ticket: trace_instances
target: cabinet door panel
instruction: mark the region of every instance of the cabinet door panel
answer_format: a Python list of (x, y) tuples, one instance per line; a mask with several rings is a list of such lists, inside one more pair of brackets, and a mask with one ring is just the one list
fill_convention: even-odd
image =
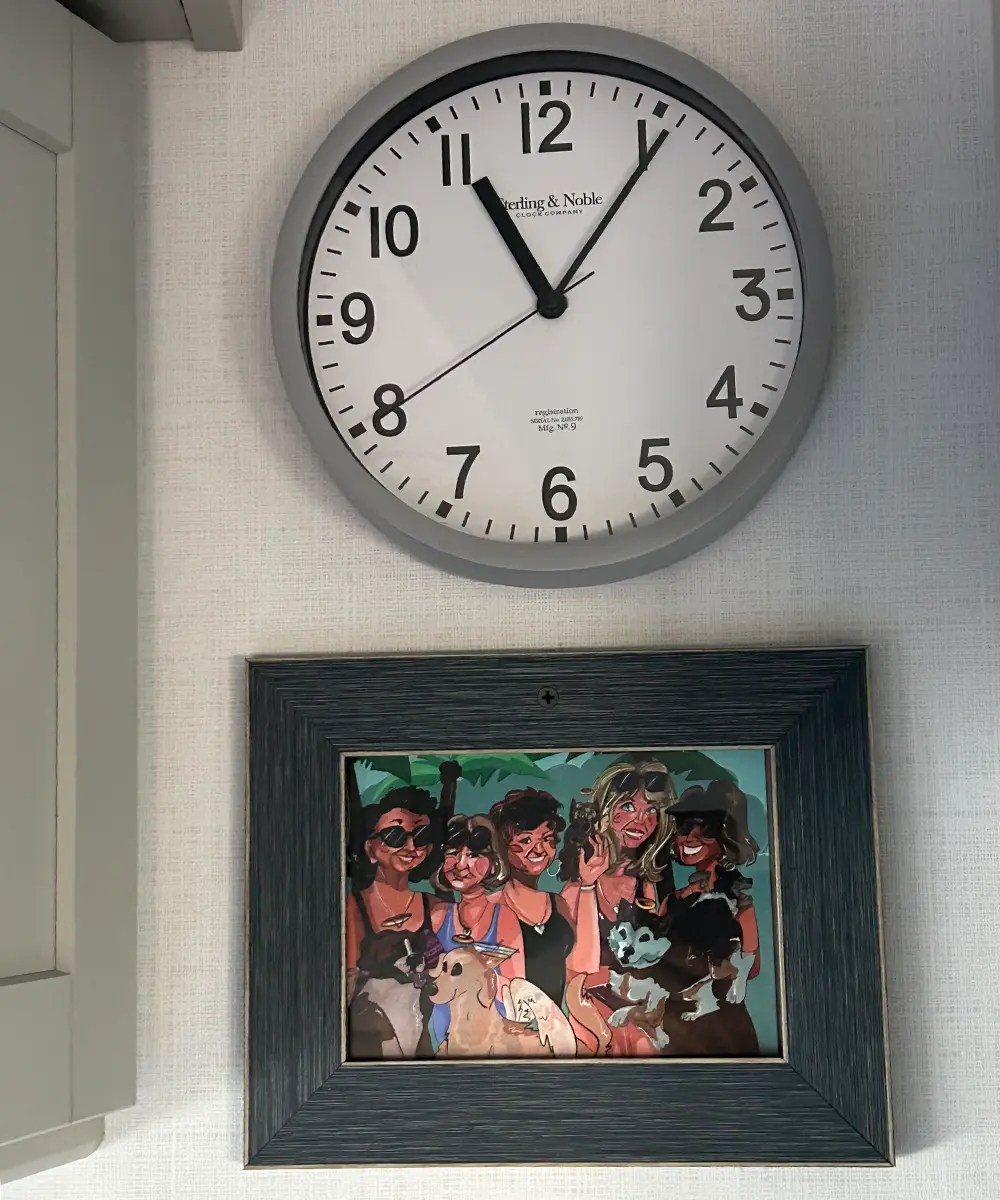
[(57, 464), (56, 293), (56, 158), (51, 152), (0, 125), (0, 263), (0, 419), (0, 745), (0, 978), (53, 970), (55, 949)]
[(0, 1127), (7, 1141), (68, 1123), (72, 1118), (71, 1065), (70, 1041), (71, 1029), (71, 981), (68, 975), (50, 975), (41, 978), (0, 983), (0, 1058), (4, 1072), (0, 1094)]
[(135, 361), (132, 125), (136, 108), (131, 57), (53, 0), (0, 0), (0, 1151), (0, 1181), (92, 1150), (99, 1140), (100, 1115), (133, 1102), (135, 1076), (136, 722)]

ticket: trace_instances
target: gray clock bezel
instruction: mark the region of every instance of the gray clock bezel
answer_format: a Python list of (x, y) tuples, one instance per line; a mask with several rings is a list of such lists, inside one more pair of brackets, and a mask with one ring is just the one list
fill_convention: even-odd
[[(733, 85), (699, 61), (658, 41), (610, 28), (575, 24), (534, 24), (506, 28), (462, 39), (418, 58), (372, 89), (338, 122), (309, 163), (291, 199), (278, 237), (271, 282), (272, 335), (280, 372), (290, 401), (336, 484), (360, 512), (387, 537), (417, 557), (456, 574), (500, 584), (549, 588), (601, 584), (639, 575), (669, 565), (707, 546), (743, 518), (776, 480), (806, 430), (823, 386), (832, 346), (835, 321), (833, 270), (826, 229), (816, 197), (794, 154), (765, 115)], [(451, 528), (397, 499), (370, 475), (349, 450), (330, 421), (315, 386), (300, 326), (300, 282), (311, 226), (338, 166), (371, 127), (417, 90), (459, 70), (496, 58), (549, 51), (578, 52), (622, 59), (662, 73), (697, 94), (731, 121), (775, 182), (795, 236), (803, 280), (803, 316), (799, 352), (782, 402), (755, 444), (715, 486), (666, 521), (630, 531), (627, 535), (579, 542), (523, 544), (480, 539)]]

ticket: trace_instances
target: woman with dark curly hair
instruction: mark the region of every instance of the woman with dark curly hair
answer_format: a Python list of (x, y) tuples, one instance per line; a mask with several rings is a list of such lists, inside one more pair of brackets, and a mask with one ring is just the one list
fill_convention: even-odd
[(509, 910), (518, 921), (523, 949), (523, 976), (543, 991), (559, 1006), (563, 1003), (566, 980), (566, 960), (575, 942), (570, 915), (562, 896), (539, 888), (540, 877), (556, 860), (559, 834), (565, 827), (558, 800), (548, 792), (527, 788), (512, 791), (490, 809), (490, 817), (498, 833), (501, 856), (509, 876), (498, 896), (498, 902)]
[[(346, 901), (346, 957), (350, 1052), (356, 1058), (426, 1055), (432, 1054), (426, 1027), (430, 1009), (422, 994), (427, 972), (441, 952), (432, 925), (432, 914), (441, 901), (409, 885), (430, 875), (441, 861), (441, 826), (438, 802), (424, 789), (407, 786), (390, 790), (378, 804), (366, 806), (354, 814), (362, 829), (352, 831), (352, 840), (358, 849), (351, 861), (352, 891)], [(388, 1015), (392, 1030), (386, 1029), (386, 1008), (391, 1002), (399, 1016)]]

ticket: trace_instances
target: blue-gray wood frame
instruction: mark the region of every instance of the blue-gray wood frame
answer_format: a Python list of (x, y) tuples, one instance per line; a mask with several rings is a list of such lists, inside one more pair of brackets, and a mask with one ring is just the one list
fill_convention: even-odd
[[(865, 651), (859, 648), (603, 652), (255, 660), (248, 662), (246, 1162), (251, 1167), (420, 1164), (585, 1163), (793, 1163), (885, 1165), (893, 1161)], [(346, 1064), (341, 1063), (341, 876), (344, 860), (340, 754), (349, 751), (640, 746), (717, 746), (772, 745), (779, 818), (778, 838), (787, 1029), (786, 1062), (673, 1063), (668, 1060)], [(547, 684), (558, 690), (558, 704), (543, 708), (536, 697)]]

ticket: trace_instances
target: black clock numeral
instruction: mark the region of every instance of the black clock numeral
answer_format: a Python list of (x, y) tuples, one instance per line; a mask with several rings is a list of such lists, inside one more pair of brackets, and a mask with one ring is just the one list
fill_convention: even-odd
[[(372, 423), (373, 427), (380, 436), (392, 437), (402, 433), (407, 423), (407, 414), (400, 406), (404, 400), (404, 393), (402, 388), (395, 384), (390, 383), (381, 385), (375, 390), (374, 399), (376, 410)], [(391, 428), (387, 423), (390, 418), (393, 420)], [(393, 398), (387, 401), (387, 396)]]
[[(344, 297), (341, 307), (341, 317), (345, 325), (351, 328), (341, 330), (344, 340), (352, 344), (361, 344), (367, 341), (372, 335), (375, 325), (375, 310), (373, 302), (367, 294), (359, 292), (353, 292)], [(356, 302), (360, 302), (362, 309), (362, 316), (354, 316), (353, 307)], [(359, 333), (351, 333), (351, 329), (363, 331)]]
[[(410, 206), (399, 205), (390, 209), (386, 215), (384, 229), (385, 243), (391, 254), (397, 257), (406, 257), (413, 253), (417, 245), (419, 233), (419, 227), (416, 213)], [(378, 258), (381, 254), (382, 225), (379, 206), (371, 206), (370, 211), (371, 245), (371, 258)], [(397, 226), (403, 217), (407, 228), (407, 239), (404, 245), (397, 239)]]
[(712, 190), (720, 190), (722, 197), (713, 209), (704, 217), (699, 226), (699, 231), (705, 232), (730, 231), (734, 229), (734, 223), (730, 221), (716, 221), (730, 203), (733, 195), (731, 185), (724, 179), (712, 179), (705, 182), (699, 190), (699, 197), (706, 198)]
[[(441, 134), (442, 186), (451, 186), (453, 181), (452, 174), (452, 154), (451, 137), (447, 134)], [(471, 158), (470, 135), (463, 132), (460, 137), (461, 181), (463, 185), (471, 185)]]
[(721, 376), (707, 399), (706, 404), (707, 408), (727, 408), (729, 419), (736, 419), (738, 415), (738, 409), (743, 406), (744, 400), (736, 393), (735, 366), (730, 364), (724, 370)]
[[(541, 493), (543, 508), (550, 519), (556, 521), (565, 521), (571, 519), (577, 510), (578, 502), (576, 494), (568, 484), (576, 479), (574, 474), (568, 467), (558, 466), (550, 469), (543, 479)], [(565, 497), (565, 508), (561, 511), (556, 511), (552, 500), (559, 496)], [(553, 483), (555, 476), (563, 475), (568, 482)]]
[(464, 455), (466, 459), (460, 468), (456, 484), (454, 496), (455, 500), (464, 499), (465, 485), (472, 466), (481, 451), (481, 446), (475, 446), (454, 446), (446, 448), (446, 454), (451, 455)]
[[(542, 139), (538, 146), (538, 152), (553, 152), (572, 151), (573, 143), (569, 141), (559, 142), (555, 140), (569, 125), (571, 118), (571, 109), (568, 103), (553, 99), (542, 104), (538, 110), (537, 120), (544, 120), (551, 111), (560, 114), (557, 123)], [(527, 154), (532, 153), (532, 121), (529, 103), (525, 102), (520, 105), (521, 117), (522, 153)]]
[(752, 297), (759, 301), (759, 306), (756, 311), (751, 312), (742, 304), (736, 306), (736, 311), (741, 318), (748, 321), (757, 321), (762, 319), (768, 314), (771, 304), (769, 294), (760, 287), (766, 275), (765, 269), (745, 269), (733, 271), (733, 278), (737, 280), (744, 279), (748, 281), (741, 290), (741, 294), (748, 297)]
[(652, 481), (648, 475), (638, 475), (638, 481), (641, 487), (650, 492), (658, 492), (667, 488), (673, 479), (673, 467), (671, 462), (663, 455), (651, 453), (651, 450), (671, 444), (669, 438), (654, 438), (652, 439), (643, 439), (638, 464), (639, 468), (644, 468), (655, 465), (661, 468), (663, 473), (660, 481)]

